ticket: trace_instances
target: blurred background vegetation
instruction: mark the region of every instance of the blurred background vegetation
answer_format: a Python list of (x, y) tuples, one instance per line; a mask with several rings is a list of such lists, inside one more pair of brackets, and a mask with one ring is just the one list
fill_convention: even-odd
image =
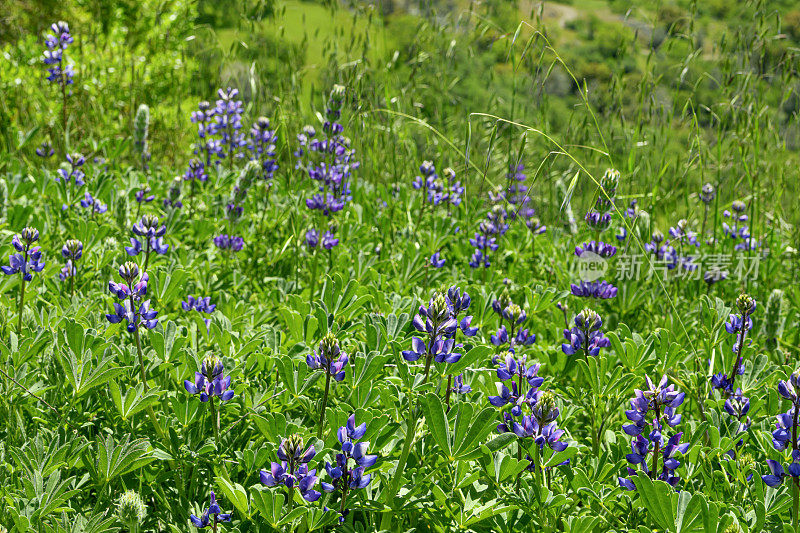
[[(56, 89), (47, 85), (41, 60), (43, 33), (53, 20), (68, 20), (76, 43), (67, 54), (77, 74), (69, 109), (69, 147), (122, 165), (129, 158), (134, 110), (143, 102), (151, 106), (153, 169), (168, 181), (188, 160), (195, 131), (188, 117), (201, 99), (214, 100), (217, 87), (234, 85), (244, 94), (249, 116), (268, 115), (279, 125), (281, 168), (291, 168), (294, 137), (304, 123), (316, 123), (328, 89), (336, 82), (349, 88), (349, 131), (363, 158), (362, 179), (373, 185), (411, 179), (423, 158), (460, 168), (475, 194), (503, 181), (509, 161), (519, 159), (535, 177), (534, 192), (545, 216), (558, 217), (562, 199), (553, 193), (555, 183), (571, 180), (581, 165), (596, 176), (608, 165), (623, 171), (622, 194), (647, 210), (657, 205), (669, 220), (690, 216), (702, 182), (718, 185), (722, 204), (739, 197), (750, 201), (756, 225), (796, 222), (798, 152), (800, 148), (798, 54), (800, 39), (800, 7), (793, 1), (664, 0), (660, 1), (600, 0), (541, 2), (530, 0), (381, 0), (359, 2), (280, 0), (14, 0), (0, 15), (0, 150), (33, 160), (33, 151), (43, 139), (63, 139)], [(7, 159), (0, 158), (0, 171), (25, 172)], [(595, 189), (591, 180), (580, 180), (575, 189)]]

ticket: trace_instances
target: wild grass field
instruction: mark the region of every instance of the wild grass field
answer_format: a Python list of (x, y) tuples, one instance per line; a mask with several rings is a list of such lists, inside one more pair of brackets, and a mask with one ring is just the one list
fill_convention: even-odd
[(367, 531), (410, 532), (800, 532), (800, 254), (800, 73), (800, 7), (788, 0), (725, 1), (339, 0), (9, 0), (0, 18), (0, 533)]

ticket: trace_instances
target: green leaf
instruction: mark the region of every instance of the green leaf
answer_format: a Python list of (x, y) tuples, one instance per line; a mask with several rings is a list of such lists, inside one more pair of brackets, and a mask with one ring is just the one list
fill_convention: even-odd
[(240, 484), (231, 482), (228, 477), (227, 472), (222, 469), (223, 474), (216, 477), (216, 486), (218, 486), (227, 500), (229, 500), (238, 512), (240, 517), (245, 517), (250, 518), (250, 513), (247, 492)]
[(481, 345), (473, 347), (456, 362), (446, 368), (447, 374), (457, 375), (459, 374), (476, 362), (486, 360), (493, 350), (490, 347)]
[(496, 410), (492, 408), (485, 408), (470, 420), (468, 429), (461, 442), (455, 442), (455, 456), (460, 457), (465, 456), (475, 451), (479, 447), (481, 443), (497, 425), (496, 416), (497, 418)]
[(436, 444), (447, 457), (452, 459), (450, 442), (449, 437), (450, 430), (448, 420), (445, 414), (444, 407), (438, 395), (429, 392), (425, 397), (422, 403), (423, 411), (427, 420), (430, 431)]
[(666, 483), (658, 480), (654, 482), (646, 475), (640, 472), (635, 481), (637, 491), (649, 514), (660, 527), (665, 530), (669, 529), (674, 531), (675, 517), (673, 499), (677, 499), (677, 495), (672, 487)]

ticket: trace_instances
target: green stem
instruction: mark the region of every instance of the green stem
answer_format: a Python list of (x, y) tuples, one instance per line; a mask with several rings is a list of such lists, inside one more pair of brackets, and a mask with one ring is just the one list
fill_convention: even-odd
[(329, 392), (331, 375), (328, 368), (326, 371), (326, 381), (324, 394), (323, 396), (320, 414), (318, 432), (317, 437), (321, 439), (323, 434), (325, 415)]
[(793, 490), (793, 505), (792, 526), (793, 530), (797, 533), (798, 531), (798, 510), (800, 506), (800, 489), (797, 478), (793, 478), (793, 482), (792, 486)]
[(314, 296), (316, 288), (317, 261), (316, 253), (313, 254), (311, 277), (310, 284), (309, 304), (313, 305)]
[[(137, 352), (140, 370), (140, 375), (145, 393), (149, 389), (147, 384), (146, 375), (144, 367), (143, 354), (141, 346), (141, 342), (138, 327), (134, 331), (134, 336), (136, 343)], [(166, 442), (166, 436), (158, 421), (158, 419), (151, 405), (147, 407), (148, 414), (159, 437), (162, 441)], [(131, 296), (131, 305), (134, 305), (133, 299)], [(136, 309), (133, 306), (132, 309)]]
[(214, 396), (212, 395), (209, 400), (210, 404), (210, 408), (212, 421), (213, 431), (215, 442), (217, 449), (221, 448), (220, 447), (219, 442), (219, 414), (216, 409), (214, 402)]
[(24, 310), (24, 301), (26, 282), (23, 276), (21, 279), (21, 284), (19, 296), (18, 315), (17, 331), (18, 335), (21, 334), (23, 314)]
[(287, 487), (287, 507), (288, 509), (287, 514), (291, 512), (293, 508), (294, 502), (294, 498), (293, 500), (294, 492), (293, 494), (294, 488), (292, 487)]
[(448, 380), (446, 393), (445, 397), (446, 401), (446, 407), (448, 413), (450, 409), (450, 400), (452, 385), (452, 375), (448, 373)]

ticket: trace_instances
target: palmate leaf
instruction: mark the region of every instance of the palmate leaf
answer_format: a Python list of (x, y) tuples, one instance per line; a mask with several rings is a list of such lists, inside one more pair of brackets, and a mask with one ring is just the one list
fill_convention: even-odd
[(692, 494), (687, 491), (675, 492), (671, 486), (660, 480), (653, 481), (643, 473), (639, 473), (635, 481), (638, 493), (649, 514), (660, 527), (671, 532), (680, 533), (722, 532), (734, 519), (729, 515), (720, 516), (720, 509), (716, 503), (707, 501), (705, 496), (701, 493)]
[(496, 426), (496, 409), (486, 408), (476, 414), (474, 404), (460, 403), (451, 410), (449, 417), (453, 418), (452, 433), (450, 429), (451, 425), (441, 400), (436, 394), (428, 393), (424, 399), (422, 405), (430, 431), (436, 443), (450, 461), (461, 459), (475, 458), (483, 453), (480, 447), (482, 442)]
[(125, 420), (149, 406), (156, 404), (159, 401), (160, 391), (156, 389), (150, 389), (145, 392), (143, 384), (139, 384), (135, 387), (127, 389), (123, 395), (116, 381), (111, 380), (108, 385), (109, 387), (109, 392), (120, 416)]
[(107, 351), (97, 365), (93, 367), (91, 354), (88, 350), (83, 353), (83, 360), (78, 360), (74, 351), (70, 350), (68, 355), (60, 352), (68, 383), (72, 386), (74, 394), (79, 398), (95, 387), (103, 385), (125, 373), (128, 367), (115, 366), (114, 357)]
[(219, 487), (225, 498), (225, 500), (231, 503), (237, 511), (240, 518), (250, 518), (251, 516), (249, 503), (247, 493), (243, 486), (230, 480), (227, 471), (223, 468), (215, 479), (215, 486)]
[(103, 485), (118, 477), (142, 467), (156, 460), (156, 456), (152, 452), (151, 447), (146, 439), (136, 439), (131, 441), (129, 436), (117, 445), (112, 435), (107, 435), (106, 440), (97, 440), (94, 458), (84, 455), (84, 461), (90, 471), (91, 476)]
[(446, 456), (452, 459), (451, 453), (450, 432), (449, 423), (440, 398), (436, 394), (428, 393), (425, 397), (422, 403), (422, 408), (428, 423), (428, 427), (435, 443)]
[(37, 470), (22, 480), (26, 495), (29, 501), (25, 502), (17, 502), (17, 507), (22, 509), (21, 513), (14, 511), (14, 520), (19, 530), (25, 532), (30, 525), (39, 522), (52, 514), (64, 510), (62, 506), (80, 491), (70, 487), (74, 486), (75, 476), (61, 480), (61, 471), (57, 471), (45, 478)]

